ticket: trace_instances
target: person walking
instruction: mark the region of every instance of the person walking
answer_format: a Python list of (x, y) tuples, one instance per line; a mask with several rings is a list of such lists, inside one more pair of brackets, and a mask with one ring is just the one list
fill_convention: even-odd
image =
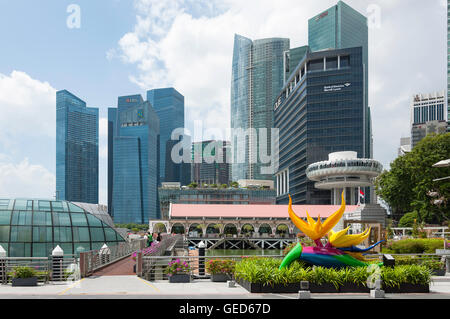
[(150, 247), (153, 241), (153, 237), (151, 233), (148, 234), (147, 243), (148, 247)]

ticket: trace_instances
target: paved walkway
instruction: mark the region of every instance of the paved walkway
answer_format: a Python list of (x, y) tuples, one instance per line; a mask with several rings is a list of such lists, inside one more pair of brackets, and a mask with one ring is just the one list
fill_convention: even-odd
[[(0, 285), (0, 299), (37, 298), (76, 298), (80, 299), (99, 298), (144, 298), (167, 299), (297, 299), (297, 294), (252, 294), (238, 285), (232, 288), (228, 287), (226, 283), (215, 283), (208, 280), (194, 280), (190, 283), (182, 283), (176, 284), (161, 280), (153, 281), (147, 281), (136, 276), (92, 276), (70, 284), (54, 284), (40, 285), (36, 287), (13, 287), (9, 285)], [(431, 293), (427, 294), (387, 294), (386, 299), (397, 299), (401, 298), (410, 299), (450, 299), (450, 276), (445, 277), (435, 277), (430, 287)], [(312, 294), (312, 298), (323, 299), (369, 299), (369, 294), (334, 294), (330, 295)]]
[(135, 261), (130, 256), (103, 268), (95, 272), (94, 272), (93, 276), (115, 276), (136, 275), (133, 271), (133, 266), (135, 265)]

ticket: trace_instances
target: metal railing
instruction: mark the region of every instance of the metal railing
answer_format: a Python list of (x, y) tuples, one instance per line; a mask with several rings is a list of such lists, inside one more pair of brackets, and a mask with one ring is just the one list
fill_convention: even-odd
[(120, 243), (114, 246), (102, 248), (98, 250), (93, 250), (86, 252), (80, 253), (80, 273), (81, 277), (86, 277), (93, 274), (97, 270), (113, 263), (123, 258), (131, 255), (132, 253), (141, 249), (146, 245), (145, 240), (136, 240), (129, 242)]
[[(231, 260), (238, 262), (247, 257), (241, 256), (144, 256), (142, 259), (142, 277), (149, 281), (160, 280), (168, 280), (167, 268), (170, 262), (177, 261), (177, 260), (181, 263), (186, 263), (189, 267), (189, 274), (194, 278), (208, 278), (212, 275), (207, 270), (206, 264), (210, 260), (220, 259), (221, 260)], [(250, 256), (253, 257), (268, 257), (281, 259), (285, 256), (277, 256)]]
[(65, 283), (68, 281), (75, 281), (80, 279), (79, 265), (78, 260), (75, 255), (65, 255), (57, 258), (53, 257), (5, 257), (0, 259), (0, 284), (7, 284), (11, 283), (15, 272), (19, 270), (19, 267), (30, 267), (34, 273), (33, 277), (37, 277), (38, 283), (42, 284), (53, 283)]

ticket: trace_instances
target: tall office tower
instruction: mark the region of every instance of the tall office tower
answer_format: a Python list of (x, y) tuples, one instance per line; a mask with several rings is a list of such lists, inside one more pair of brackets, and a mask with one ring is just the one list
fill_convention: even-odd
[(368, 95), (368, 31), (367, 18), (340, 0), (336, 5), (312, 18), (308, 22), (308, 39), (310, 50), (314, 52), (329, 49), (340, 49), (358, 47), (362, 47), (362, 58), (364, 69), (364, 99), (365, 103), (364, 114), (364, 139), (365, 143), (363, 157), (366, 158), (372, 158), (372, 139), (371, 120)]
[[(185, 136), (176, 141), (171, 139), (166, 142), (165, 177), (165, 182), (179, 182), (181, 186), (185, 186), (191, 184), (191, 151), (189, 147), (189, 161), (185, 161), (184, 159), (180, 162), (177, 160), (175, 163), (172, 158), (171, 151), (178, 143), (179, 147), (173, 150), (175, 151), (180, 149), (180, 148), (187, 149), (186, 145), (191, 145), (191, 140), (190, 136)], [(176, 156), (183, 156), (180, 151)], [(183, 138), (186, 139), (183, 142)]]
[(99, 149), (98, 146), (99, 134), (98, 130), (99, 124), (99, 112), (98, 108), (87, 108), (85, 102), (66, 90), (61, 90), (56, 93), (56, 198), (62, 200), (98, 204)]
[(230, 153), (230, 143), (226, 141), (215, 141), (211, 140), (211, 141), (196, 142), (192, 144), (192, 181), (193, 181), (199, 184), (215, 184), (219, 185), (226, 184), (228, 185), (230, 181), (230, 164), (226, 161)]
[(111, 196), (111, 214), (116, 223), (133, 223), (146, 224), (151, 219), (160, 218), (158, 194), (159, 174), (159, 118), (148, 101), (144, 101), (140, 95), (129, 96), (119, 97), (117, 110), (109, 109), (109, 123), (112, 129), (112, 135), (108, 136), (109, 142), (113, 146), (108, 151), (109, 156), (112, 156), (112, 164), (108, 169), (108, 177), (112, 176), (108, 181), (108, 188), (112, 187)]
[[(232, 138), (231, 143), (233, 150), (232, 179), (235, 181), (243, 179), (273, 180), (273, 174), (268, 174), (260, 169), (271, 165), (262, 161), (260, 154), (271, 155), (271, 128), (273, 128), (273, 102), (283, 86), (285, 72), (283, 66), (284, 52), (288, 50), (290, 45), (289, 39), (275, 38), (257, 40), (253, 41), (239, 35), (235, 35), (233, 54), (231, 88), (231, 120)], [(265, 138), (260, 134), (264, 133), (262, 129), (267, 129), (267, 134)]]
[(438, 134), (445, 133), (447, 129), (447, 122), (445, 116), (445, 106), (446, 100), (445, 91), (428, 94), (419, 94), (413, 96), (411, 104), (411, 147), (413, 148), (427, 135), (431, 133), (436, 133)]
[(118, 98), (118, 108), (108, 108), (108, 212), (111, 217), (114, 217), (113, 194), (114, 170), (114, 163), (113, 159), (114, 149), (114, 138), (119, 130), (120, 126), (117, 126), (117, 115), (118, 109), (124, 110), (131, 107), (136, 106), (144, 102), (141, 95), (137, 94), (137, 95), (124, 96)]
[(292, 73), (276, 100), (274, 107), (274, 126), (279, 129), (279, 170), (276, 175), (277, 187), (277, 204), (287, 204), (289, 200), (288, 193), (295, 204), (330, 205), (331, 191), (316, 189), (313, 181), (307, 180), (306, 169), (310, 164), (328, 160), (328, 154), (333, 152), (350, 151), (356, 152), (358, 158), (363, 158), (365, 144), (363, 135), (364, 125), (364, 72), (362, 47), (345, 49), (320, 51), (307, 54)]
[(447, 119), (448, 123), (447, 128), (447, 132), (450, 132), (450, 0), (448, 0), (447, 5), (447, 34), (447, 49), (448, 47), (447, 55), (448, 59), (447, 70), (447, 76), (448, 74), (447, 81)]
[(303, 47), (299, 47), (290, 49), (284, 53), (284, 64), (285, 72), (284, 85), (288, 79), (297, 66), (299, 64), (306, 54), (310, 52), (310, 50), (309, 46), (301, 46)]
[(184, 96), (175, 89), (173, 88), (163, 88), (161, 89), (148, 90), (147, 95), (147, 100), (149, 101), (156, 112), (160, 120), (160, 182), (167, 182), (165, 174), (167, 170), (165, 165), (172, 165), (170, 162), (167, 164), (166, 160), (171, 160), (165, 155), (171, 153), (171, 149), (167, 149), (167, 141), (171, 140), (172, 131), (178, 128), (185, 128)]

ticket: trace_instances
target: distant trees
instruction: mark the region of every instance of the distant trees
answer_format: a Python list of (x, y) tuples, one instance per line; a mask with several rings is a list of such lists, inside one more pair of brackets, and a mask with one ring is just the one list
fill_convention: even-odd
[(390, 207), (392, 211), (394, 219), (398, 221), (403, 217), (402, 225), (411, 225), (415, 218), (419, 223), (441, 224), (449, 220), (450, 216), (449, 197), (450, 199), (450, 179), (435, 181), (433, 180), (445, 177), (450, 176), (450, 167), (440, 168), (431, 167), (438, 162), (450, 158), (450, 133), (444, 134), (431, 134), (426, 137), (413, 148), (411, 152), (399, 157), (391, 163), (391, 167), (390, 171), (384, 171), (376, 180), (376, 184), (377, 193)]

